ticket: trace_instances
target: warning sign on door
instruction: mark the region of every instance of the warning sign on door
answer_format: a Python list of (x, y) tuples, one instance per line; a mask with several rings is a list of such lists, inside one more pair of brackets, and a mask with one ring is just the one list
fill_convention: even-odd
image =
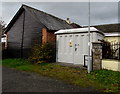
[(69, 43), (70, 47), (72, 47), (72, 42)]

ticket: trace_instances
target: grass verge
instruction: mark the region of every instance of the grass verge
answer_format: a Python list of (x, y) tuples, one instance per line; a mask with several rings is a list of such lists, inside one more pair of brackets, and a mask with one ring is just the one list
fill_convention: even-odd
[(4, 66), (17, 69), (19, 70), (26, 71), (35, 72), (45, 76), (47, 76), (62, 80), (71, 84), (77, 85), (81, 87), (93, 87), (101, 91), (106, 92), (119, 92), (120, 88), (119, 85), (120, 87), (120, 81), (119, 76), (120, 78), (120, 72), (118, 72), (107, 70), (100, 70), (94, 71), (89, 74), (88, 74), (86, 70), (80, 70), (79, 68), (75, 68), (67, 67), (59, 65), (56, 65), (52, 63), (44, 63), (37, 65), (39, 64), (34, 64), (30, 63), (25, 60), (21, 59), (6, 59), (2, 60), (3, 67)]

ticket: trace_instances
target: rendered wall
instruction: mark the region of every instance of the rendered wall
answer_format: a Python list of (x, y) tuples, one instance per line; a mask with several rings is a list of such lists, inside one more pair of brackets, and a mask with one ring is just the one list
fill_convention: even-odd
[(107, 36), (103, 39), (110, 42), (120, 42), (120, 36), (116, 36), (112, 37), (114, 36), (108, 37)]
[(120, 61), (116, 60), (109, 59), (105, 59), (103, 60), (102, 61), (102, 68), (105, 69), (116, 71), (120, 71)]

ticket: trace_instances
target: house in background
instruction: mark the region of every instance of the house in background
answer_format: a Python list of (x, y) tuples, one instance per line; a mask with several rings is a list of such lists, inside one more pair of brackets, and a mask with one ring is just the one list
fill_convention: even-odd
[[(93, 25), (90, 27), (95, 27), (97, 29), (103, 32), (105, 36), (104, 39), (104, 40), (110, 42), (111, 43), (115, 42), (113, 43), (120, 42), (120, 23), (115, 23), (117, 24), (111, 24), (97, 25)], [(83, 27), (87, 27), (89, 26), (85, 26)]]
[[(105, 70), (106, 69), (117, 71), (120, 71), (120, 60), (119, 62), (120, 58), (120, 23), (116, 23), (118, 24), (111, 24), (101, 25), (95, 26), (95, 27), (103, 32), (104, 32), (105, 36), (104, 40), (110, 42), (110, 48), (112, 50), (109, 50), (109, 48), (104, 45), (105, 50), (104, 49), (103, 54), (106, 58), (105, 57), (103, 61), (102, 62), (102, 66)], [(106, 55), (105, 53), (104, 55), (104, 51), (106, 52), (107, 51)]]
[(30, 7), (25, 5), (22, 5), (21, 7), (11, 21), (8, 25), (5, 31), (6, 35), (8, 36), (7, 41), (7, 49), (11, 57), (25, 57), (25, 58), (29, 56), (30, 51), (33, 46), (37, 44), (40, 44), (48, 42), (55, 43), (55, 37), (54, 32), (61, 29), (68, 29), (75, 28), (66, 22), (66, 21), (49, 14), (44, 12)]
[[(111, 53), (108, 53), (108, 57), (111, 58), (116, 59), (120, 59), (120, 23), (116, 23), (118, 24), (111, 24), (101, 25), (93, 26), (99, 30), (101, 30), (105, 35), (105, 36), (104, 40), (109, 42), (110, 44), (110, 51), (109, 52)], [(105, 46), (104, 44), (105, 47), (103, 48), (107, 47), (107, 45)], [(104, 52), (103, 54), (105, 55)], [(107, 48), (106, 50), (108, 50)]]
[(105, 36), (104, 40), (109, 41), (111, 43), (115, 43), (120, 42), (120, 23), (116, 23), (118, 24), (111, 24), (99, 25), (93, 26), (99, 30), (101, 30), (105, 35)]

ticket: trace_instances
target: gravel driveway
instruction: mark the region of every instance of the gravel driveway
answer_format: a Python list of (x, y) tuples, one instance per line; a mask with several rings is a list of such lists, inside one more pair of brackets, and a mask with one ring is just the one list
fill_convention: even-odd
[(19, 71), (17, 70), (4, 67), (2, 69), (2, 76), (3, 74), (2, 79), (3, 79), (2, 82), (2, 91), (5, 92), (92, 92), (96, 93), (96, 91), (91, 88), (82, 88), (68, 84), (62, 81), (47, 77), (42, 76), (38, 74), (29, 72)]

